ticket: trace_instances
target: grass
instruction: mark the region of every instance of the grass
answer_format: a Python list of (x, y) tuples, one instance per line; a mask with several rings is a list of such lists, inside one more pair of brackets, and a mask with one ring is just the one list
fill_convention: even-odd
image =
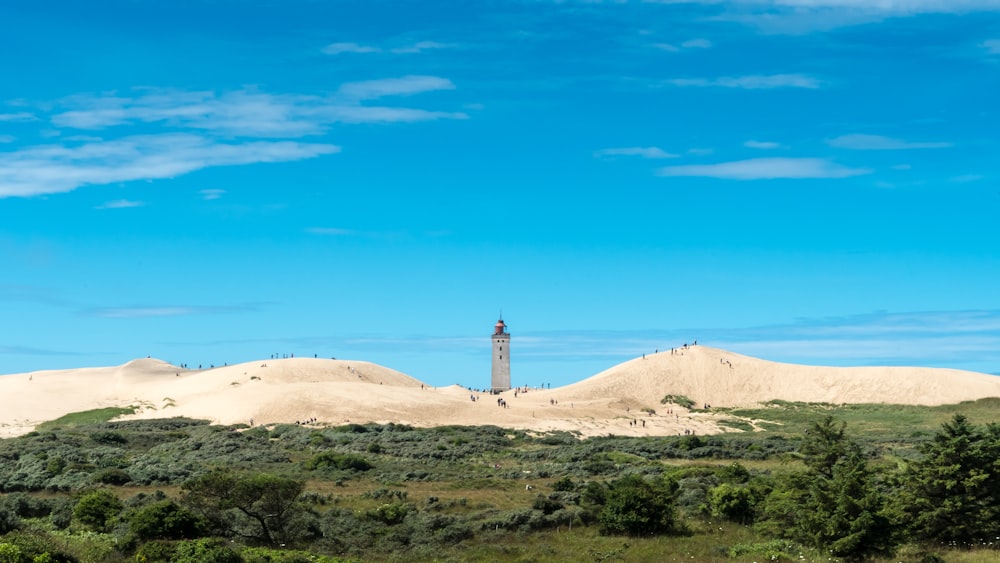
[(50, 431), (58, 429), (63, 429), (102, 423), (110, 421), (119, 416), (134, 414), (138, 408), (134, 406), (127, 407), (110, 407), (67, 414), (57, 419), (40, 424), (36, 429), (38, 431)]

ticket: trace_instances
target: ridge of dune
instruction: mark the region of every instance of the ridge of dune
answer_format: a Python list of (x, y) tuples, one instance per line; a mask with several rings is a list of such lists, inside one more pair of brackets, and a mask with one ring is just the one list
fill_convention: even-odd
[(365, 361), (310, 358), (270, 359), (198, 370), (184, 369), (154, 358), (140, 358), (115, 367), (55, 370), (0, 376), (0, 438), (27, 433), (38, 424), (71, 413), (106, 407), (138, 406), (137, 412), (122, 419), (185, 417), (209, 420), (217, 424), (236, 424), (392, 422), (417, 426), (458, 425), (490, 425), (539, 431), (564, 430), (583, 435), (676, 435), (688, 429), (704, 435), (720, 431), (716, 415), (659, 404), (665, 395), (684, 395), (700, 406), (751, 406), (775, 399), (802, 402), (937, 405), (1000, 396), (1000, 377), (961, 370), (912, 367), (829, 367), (776, 363), (701, 345), (650, 354), (626, 361), (576, 383), (553, 389), (522, 388), (495, 395), (470, 390), (457, 385), (435, 388), (396, 370)]
[(750, 406), (773, 400), (828, 403), (889, 403), (933, 406), (989, 397), (1000, 397), (1000, 377), (974, 372), (942, 368), (908, 367), (826, 367), (772, 362), (701, 345), (663, 351), (624, 362), (582, 381), (563, 387), (560, 391), (568, 397), (593, 398), (601, 396), (636, 402), (658, 400), (669, 394), (686, 396), (701, 406), (705, 404), (720, 407)]

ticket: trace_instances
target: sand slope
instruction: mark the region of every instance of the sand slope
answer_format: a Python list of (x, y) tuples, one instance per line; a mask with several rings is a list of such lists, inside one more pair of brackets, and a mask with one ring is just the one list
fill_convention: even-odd
[[(703, 434), (719, 431), (714, 415), (659, 404), (665, 394), (685, 395), (701, 406), (747, 406), (774, 399), (810, 402), (847, 403), (874, 402), (933, 405), (1000, 396), (1000, 377), (958, 370), (900, 367), (835, 368), (774, 363), (699, 345), (633, 359), (580, 382), (556, 389), (508, 391), (499, 396), (473, 392), (458, 386), (433, 388), (405, 374), (369, 362), (304, 358), (265, 360), (205, 370), (185, 370), (155, 359), (138, 359), (116, 367), (50, 371), (0, 376), (0, 438), (26, 433), (39, 423), (74, 412), (112, 406), (139, 405), (139, 413), (126, 418), (160, 418), (178, 416), (206, 419), (222, 424), (268, 424), (315, 420), (317, 424), (343, 424), (349, 422), (394, 422), (420, 426), (489, 424), (513, 428), (574, 431), (581, 434), (658, 435), (678, 434), (688, 430)], [(656, 410), (655, 416), (641, 411), (642, 407)]]

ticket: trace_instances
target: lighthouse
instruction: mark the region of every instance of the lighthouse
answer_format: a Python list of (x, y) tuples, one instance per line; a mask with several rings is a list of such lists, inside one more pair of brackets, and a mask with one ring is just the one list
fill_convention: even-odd
[(495, 392), (501, 392), (511, 389), (510, 368), (510, 352), (509, 347), (510, 335), (507, 331), (506, 325), (501, 317), (496, 323), (492, 337), (492, 361), (491, 390)]

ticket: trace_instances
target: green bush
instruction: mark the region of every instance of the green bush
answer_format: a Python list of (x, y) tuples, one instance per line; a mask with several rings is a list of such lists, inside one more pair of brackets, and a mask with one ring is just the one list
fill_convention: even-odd
[(155, 540), (142, 544), (136, 551), (135, 560), (141, 563), (170, 563), (173, 558), (176, 551), (175, 543), (167, 541)]
[(129, 514), (125, 518), (130, 534), (137, 539), (143, 541), (158, 539), (191, 539), (199, 537), (206, 531), (205, 523), (193, 513), (179, 506), (174, 501), (167, 499), (147, 505)]
[(640, 476), (627, 476), (612, 483), (604, 507), (599, 516), (602, 535), (628, 535), (632, 536), (665, 534), (676, 531), (675, 514), (672, 495), (669, 485), (660, 480), (656, 481), (646, 481)]
[(364, 458), (355, 454), (343, 454), (332, 452), (323, 452), (308, 460), (303, 466), (310, 471), (330, 468), (342, 470), (361, 471), (367, 471), (374, 466)]
[(121, 502), (111, 491), (100, 489), (81, 495), (73, 511), (74, 517), (82, 524), (96, 531), (104, 531), (109, 528), (110, 523), (120, 512), (123, 506)]
[(211, 538), (206, 538), (195, 540), (178, 542), (170, 563), (244, 563), (243, 558), (235, 551), (227, 546), (223, 540)]
[(100, 471), (94, 475), (93, 480), (96, 483), (120, 486), (129, 483), (131, 480), (131, 476), (126, 472), (117, 468), (109, 468)]

